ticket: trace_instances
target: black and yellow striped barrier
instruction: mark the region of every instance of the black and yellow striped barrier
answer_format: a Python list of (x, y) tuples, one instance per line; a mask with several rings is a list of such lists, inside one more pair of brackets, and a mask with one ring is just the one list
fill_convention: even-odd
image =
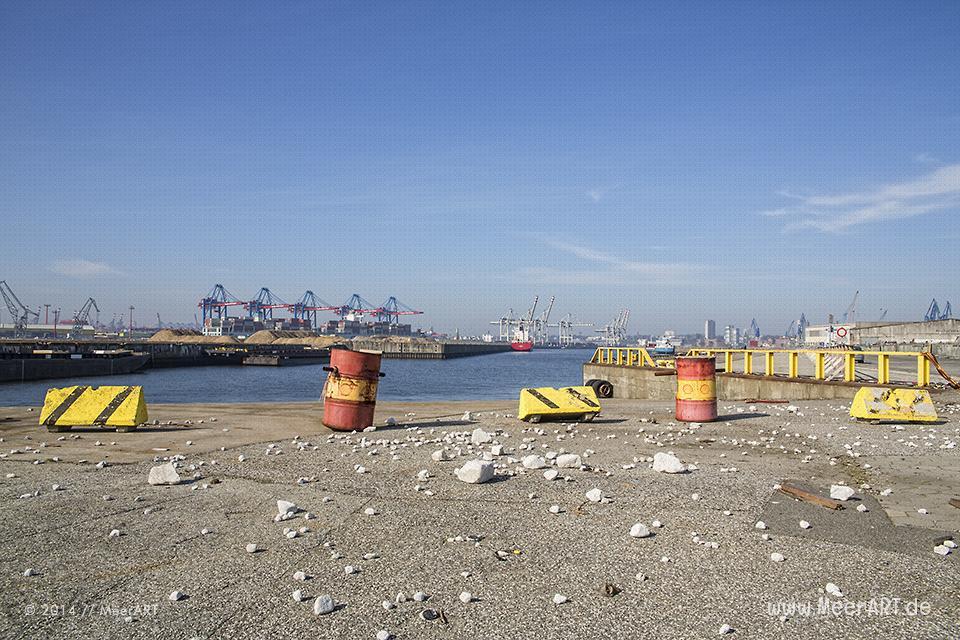
[(521, 389), (518, 413), (518, 419), (535, 423), (549, 419), (559, 420), (568, 419), (588, 421), (593, 419), (600, 411), (601, 407), (595, 391), (591, 386), (578, 386), (562, 388), (527, 388)]
[(132, 428), (144, 423), (148, 420), (147, 410), (141, 386), (103, 386), (99, 387), (75, 386), (63, 388), (52, 388), (48, 390), (40, 417), (40, 425), (52, 430), (58, 430), (76, 426), (96, 426), (126, 428)]

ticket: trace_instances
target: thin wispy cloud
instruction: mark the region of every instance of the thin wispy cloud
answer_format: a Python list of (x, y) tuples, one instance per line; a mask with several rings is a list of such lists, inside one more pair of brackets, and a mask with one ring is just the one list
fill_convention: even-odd
[(936, 158), (925, 152), (921, 152), (923, 153), (918, 153), (913, 156), (912, 160), (917, 163), (924, 164), (936, 164), (940, 162), (939, 158)]
[(601, 270), (569, 270), (541, 267), (529, 270), (527, 275), (536, 276), (555, 284), (609, 284), (636, 283), (638, 277), (649, 278), (650, 281), (676, 282), (702, 270), (702, 266), (683, 262), (637, 261), (624, 258), (586, 246), (558, 240), (549, 239), (544, 242), (551, 248), (574, 256), (590, 263), (606, 266)]
[(841, 232), (858, 225), (905, 219), (933, 212), (960, 208), (960, 163), (939, 168), (928, 174), (912, 180), (881, 185), (869, 190), (829, 195), (799, 195), (782, 191), (779, 195), (798, 201), (798, 203), (762, 213), (767, 216), (790, 219), (783, 231), (810, 229), (831, 233)]
[(49, 270), (54, 273), (60, 275), (77, 278), (86, 278), (107, 275), (120, 275), (119, 271), (105, 263), (91, 261), (84, 259), (70, 259), (68, 260), (59, 260), (55, 261), (50, 265)]

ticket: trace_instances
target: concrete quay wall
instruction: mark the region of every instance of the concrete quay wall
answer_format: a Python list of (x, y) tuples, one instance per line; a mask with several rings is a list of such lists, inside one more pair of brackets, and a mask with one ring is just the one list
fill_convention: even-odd
[[(806, 400), (851, 399), (865, 383), (802, 380), (732, 373), (719, 373), (717, 377), (717, 395), (720, 400), (762, 399), (767, 400)], [(663, 375), (674, 371), (673, 369), (642, 367), (627, 367), (614, 365), (585, 363), (583, 367), (583, 382), (593, 379), (607, 380), (613, 385), (615, 398), (659, 400), (672, 400), (676, 397), (677, 380), (675, 375)]]

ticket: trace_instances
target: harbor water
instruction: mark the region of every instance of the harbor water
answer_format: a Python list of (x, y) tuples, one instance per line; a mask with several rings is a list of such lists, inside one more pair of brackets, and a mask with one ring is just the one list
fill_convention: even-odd
[[(592, 349), (536, 349), (527, 353), (511, 352), (446, 360), (383, 360), (382, 369), (387, 376), (381, 379), (378, 400), (385, 401), (503, 400), (517, 398), (520, 387), (577, 385), (582, 383), (581, 365), (592, 356)], [(78, 385), (141, 385), (148, 402), (161, 403), (303, 402), (319, 400), (326, 373), (320, 364), (313, 365), (278, 367), (243, 366), (196, 367), (148, 370), (136, 374), (0, 384), (0, 406), (40, 406), (48, 388)]]

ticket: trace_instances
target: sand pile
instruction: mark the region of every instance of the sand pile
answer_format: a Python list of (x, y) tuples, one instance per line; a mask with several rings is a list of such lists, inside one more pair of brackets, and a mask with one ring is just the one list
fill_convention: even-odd
[(196, 330), (186, 329), (161, 329), (147, 340), (154, 343), (160, 342), (210, 344), (237, 344), (238, 340), (231, 336), (205, 336)]
[(289, 330), (285, 331), (277, 330), (262, 330), (253, 334), (244, 341), (248, 344), (301, 345), (324, 348), (334, 344), (348, 344), (348, 339), (336, 336), (322, 335), (307, 331)]

